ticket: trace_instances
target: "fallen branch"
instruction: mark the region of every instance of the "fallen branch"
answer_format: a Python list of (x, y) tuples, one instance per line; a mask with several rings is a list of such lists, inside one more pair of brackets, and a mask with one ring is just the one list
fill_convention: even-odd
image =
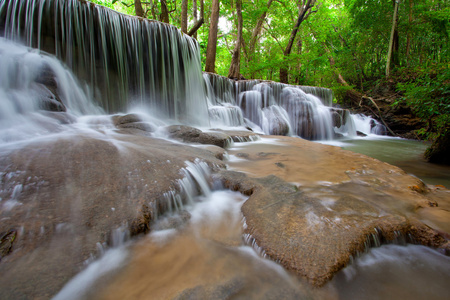
[(396, 135), (389, 127), (384, 120), (382, 116), (381, 110), (380, 109), (376, 103), (373, 99), (374, 98), (363, 95), (359, 104), (360, 108), (361, 106), (361, 102), (364, 100), (368, 100), (375, 106), (378, 111), (379, 114), (377, 114), (372, 110), (369, 108), (372, 112), (375, 115), (380, 119), (386, 128), (391, 134), (392, 136), (396, 136)]

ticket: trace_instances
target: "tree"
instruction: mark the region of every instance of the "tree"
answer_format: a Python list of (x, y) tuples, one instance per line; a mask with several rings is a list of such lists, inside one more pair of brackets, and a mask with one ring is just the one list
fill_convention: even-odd
[(187, 33), (188, 19), (187, 13), (188, 7), (188, 0), (182, 0), (182, 4), (181, 21), (181, 30), (182, 32)]
[(205, 1), (201, 0), (200, 5), (200, 19), (197, 19), (197, 0), (194, 0), (193, 5), (193, 18), (195, 23), (194, 23), (193, 27), (189, 30), (188, 35), (197, 38), (197, 30), (203, 25), (204, 21), (204, 2)]
[(267, 15), (267, 13), (270, 8), (273, 1), (274, 0), (268, 0), (267, 5), (266, 3), (266, 8), (260, 16), (257, 21), (256, 25), (253, 30), (251, 36), (251, 37), (248, 43), (248, 52), (247, 50), (248, 56), (248, 62), (252, 62), (253, 58), (255, 52), (256, 44), (261, 33), (262, 27)]
[(137, 16), (145, 18), (144, 11), (140, 0), (134, 0), (135, 11), (136, 15)]
[(243, 21), (242, 12), (242, 0), (235, 0), (236, 2), (237, 27), (238, 34), (237, 35), (235, 47), (233, 53), (229, 71), (228, 76), (230, 78), (240, 79), (240, 56), (242, 40)]
[(159, 20), (162, 22), (164, 22), (170, 24), (169, 15), (169, 11), (168, 9), (166, 0), (160, 0), (161, 6), (161, 11)]
[[(296, 36), (300, 26), (303, 21), (308, 18), (311, 13), (316, 12), (312, 10), (317, 0), (299, 0), (298, 4), (299, 8), (299, 12), (298, 17), (294, 26), (291, 32), (288, 43), (283, 53), (285, 60), (287, 60), (287, 57), (290, 55), (294, 42)], [(284, 64), (280, 69), (280, 82), (284, 83), (288, 83), (288, 69)]]
[(391, 65), (394, 57), (397, 57), (394, 61), (394, 63), (398, 60), (398, 33), (397, 29), (398, 19), (398, 9), (400, 0), (393, 0), (394, 4), (394, 8), (392, 26), (391, 32), (387, 57), (386, 62), (386, 75), (387, 79), (390, 75)]
[(217, 44), (218, 27), (219, 15), (220, 11), (219, 0), (212, 0), (210, 23), (206, 55), (205, 72), (211, 72), (215, 73), (215, 64)]

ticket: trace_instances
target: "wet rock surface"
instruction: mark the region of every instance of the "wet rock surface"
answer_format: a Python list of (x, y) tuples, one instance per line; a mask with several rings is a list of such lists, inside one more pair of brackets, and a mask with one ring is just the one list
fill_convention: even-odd
[[(429, 189), (418, 179), (405, 174), (402, 170), (368, 157), (325, 145), (314, 144), (298, 139), (288, 139), (277, 137), (278, 144), (255, 145), (235, 150), (242, 160), (229, 164), (232, 169), (245, 171), (248, 175), (229, 171), (221, 172), (225, 186), (251, 196), (244, 204), (242, 209), (247, 225), (246, 231), (272, 260), (280, 262), (283, 266), (305, 278), (314, 285), (321, 286), (331, 279), (335, 273), (347, 265), (351, 257), (369, 247), (401, 240), (443, 249), (448, 252), (450, 244), (446, 238), (446, 230), (445, 221), (433, 226), (428, 220), (433, 219), (430, 210), (438, 214), (445, 213), (445, 208), (450, 202), (450, 195), (444, 190), (438, 191)], [(444, 209), (439, 208), (438, 203), (443, 205)], [(426, 209), (427, 214), (422, 213)]]
[(29, 143), (20, 147), (14, 146), (1, 148), (0, 173), (1, 184), (0, 193), (0, 233), (17, 232), (14, 241), (6, 235), (1, 241), (2, 257), (0, 269), (0, 299), (50, 298), (71, 278), (83, 268), (84, 262), (97, 254), (99, 244), (113, 245), (112, 231), (119, 228), (130, 231), (132, 235), (150, 231), (149, 223), (157, 214), (161, 214), (169, 207), (163, 196), (165, 192), (178, 190), (177, 180), (184, 176), (180, 170), (185, 167), (185, 161), (202, 160), (214, 168), (224, 165), (210, 151), (153, 138), (134, 135), (117, 134), (112, 138), (97, 139), (86, 134), (67, 134)]
[(202, 131), (199, 129), (193, 127), (182, 125), (173, 125), (165, 128), (165, 130), (168, 134), (170, 138), (173, 138), (184, 142), (191, 143), (197, 143), (201, 144), (214, 145), (223, 148), (228, 148), (232, 142), (247, 142), (258, 138), (258, 135), (252, 132), (248, 131), (229, 131), (217, 129), (213, 129), (206, 131)]
[(122, 129), (124, 133), (137, 133), (132, 130), (138, 130), (150, 133), (155, 131), (157, 129), (152, 124), (148, 122), (144, 122), (145, 118), (137, 114), (128, 114), (124, 115), (116, 115), (112, 116), (112, 122), (118, 129)]
[[(316, 286), (322, 286), (347, 264), (352, 256), (370, 247), (399, 240), (417, 243), (449, 251), (448, 210), (450, 206), (450, 195), (447, 189), (427, 187), (418, 179), (395, 167), (362, 155), (296, 138), (278, 137), (263, 137), (263, 141), (229, 149), (230, 156), (239, 157), (238, 161), (230, 160), (228, 170), (220, 159), (225, 156), (223, 148), (211, 145), (189, 146), (137, 134), (133, 135), (121, 132), (112, 139), (100, 139), (81, 134), (34, 142), (17, 149), (2, 148), (1, 173), (1, 213), (0, 233), (15, 232), (14, 241), (8, 234), (2, 238), (0, 272), (9, 275), (0, 277), (0, 298), (50, 298), (71, 278), (83, 268), (85, 261), (96, 255), (98, 244), (113, 245), (112, 230), (120, 228), (129, 229), (132, 235), (151, 231), (153, 218), (168, 209), (164, 193), (178, 189), (176, 181), (183, 176), (180, 170), (189, 161), (200, 159), (217, 171), (213, 177), (221, 180), (225, 187), (249, 196), (241, 209), (246, 222), (245, 233), (266, 256)], [(230, 248), (242, 245), (240, 224), (236, 235), (230, 240), (225, 236), (190, 241), (184, 228), (190, 219), (190, 213), (182, 212), (179, 218), (172, 218), (154, 229), (181, 229), (181, 236), (166, 244), (150, 244), (147, 251), (141, 252), (120, 277), (128, 288), (107, 289), (101, 297), (108, 299), (128, 297), (139, 298), (149, 294), (172, 298), (189, 298), (204, 297), (210, 299), (235, 296), (259, 299), (275, 297), (300, 298), (308, 294), (301, 286), (294, 287), (281, 278), (270, 275), (271, 269), (255, 268), (252, 260)], [(174, 131), (195, 139), (204, 133), (198, 129), (179, 126)], [(238, 140), (254, 138), (255, 134), (248, 132), (218, 132), (222, 135)], [(178, 267), (161, 279), (158, 272), (148, 276), (148, 269), (167, 270), (167, 264)], [(264, 290), (265, 282), (277, 281), (280, 289)], [(128, 116), (123, 124), (139, 123), (142, 119)], [(249, 277), (236, 277), (236, 271), (244, 267)], [(169, 289), (162, 289), (157, 282), (176, 287)], [(182, 274), (186, 268), (192, 270), (182, 276), (172, 273)], [(211, 275), (211, 267), (221, 271)], [(261, 290), (259, 296), (254, 295), (255, 290)], [(176, 261), (184, 256), (185, 262)]]

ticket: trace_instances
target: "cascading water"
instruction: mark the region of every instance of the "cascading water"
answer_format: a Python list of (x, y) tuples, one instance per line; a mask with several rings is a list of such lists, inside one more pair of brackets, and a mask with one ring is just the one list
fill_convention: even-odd
[[(77, 116), (89, 114), (98, 114), (105, 113), (102, 109), (91, 102), (86, 90), (82, 89), (70, 71), (63, 67), (59, 61), (53, 57), (39, 53), (38, 51), (27, 48), (4, 39), (0, 38), (0, 135), (0, 141), (4, 143), (25, 139), (52, 132), (59, 132), (61, 123), (69, 123)], [(66, 120), (57, 120), (52, 112), (63, 112), (68, 111), (65, 115)]]
[(332, 117), (331, 104), (332, 94), (329, 89), (312, 87), (294, 86), (272, 82), (262, 82), (257, 80), (243, 81), (237, 81), (211, 74), (204, 74), (209, 102), (210, 115), (217, 116), (221, 111), (222, 119), (215, 118), (216, 122), (228, 126), (250, 126), (253, 130), (267, 134), (280, 135), (294, 135), (313, 140), (331, 139), (335, 136), (333, 131), (334, 125)]
[(387, 135), (387, 130), (385, 126), (376, 120), (371, 117), (360, 114), (352, 114), (351, 117), (353, 122), (355, 126), (355, 130), (364, 134), (365, 135), (373, 134), (376, 135)]
[(254, 80), (237, 82), (207, 73), (202, 78), (198, 43), (175, 28), (156, 22), (122, 15), (100, 6), (88, 4), (77, 0), (23, 0), (19, 1), (1, 0), (0, 5), (0, 34), (8, 38), (54, 54), (71, 68), (78, 77), (87, 83), (88, 91), (107, 112), (118, 112), (126, 110), (133, 106), (146, 106), (162, 118), (170, 118), (183, 123), (196, 126), (214, 126), (251, 127), (260, 133), (282, 135), (296, 135), (307, 139), (320, 140), (334, 138), (332, 116), (330, 109), (332, 95), (330, 89), (300, 86), (293, 87), (278, 83)]
[(195, 125), (205, 126), (209, 125), (202, 78), (198, 43), (172, 26), (123, 15), (106, 8), (76, 0), (22, 0), (18, 1), (2, 0), (0, 4), (0, 34), (7, 38), (54, 54), (71, 68), (78, 77), (88, 83), (92, 94), (108, 113), (124, 111), (131, 105), (143, 104), (151, 107), (164, 117), (180, 120)]

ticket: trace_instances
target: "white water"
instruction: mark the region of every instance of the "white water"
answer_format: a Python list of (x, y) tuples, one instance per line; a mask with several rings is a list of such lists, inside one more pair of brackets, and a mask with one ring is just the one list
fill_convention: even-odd
[[(89, 114), (99, 114), (104, 113), (100, 107), (94, 104), (87, 93), (80, 85), (70, 71), (66, 68), (54, 57), (42, 54), (39, 51), (24, 47), (4, 39), (0, 37), (0, 142), (4, 143), (32, 138), (41, 135), (62, 131), (61, 122), (70, 122), (78, 116)], [(50, 77), (55, 79), (57, 86), (57, 93), (67, 109), (67, 120), (58, 120), (52, 117), (52, 113), (42, 113), (42, 109), (46, 109), (45, 105), (48, 101), (59, 105), (54, 95), (45, 85), (40, 83), (44, 72), (51, 73)]]
[(351, 117), (354, 124), (355, 130), (361, 132), (366, 135), (386, 135), (387, 133), (385, 126), (380, 123), (376, 120), (368, 116), (367, 116), (360, 114), (352, 114)]
[[(256, 132), (260, 132), (265, 134), (299, 136), (307, 139), (320, 140), (329, 140), (334, 138), (334, 127), (330, 107), (325, 105), (331, 105), (331, 90), (309, 87), (291, 86), (273, 82), (260, 82), (256, 80), (243, 82), (238, 82), (222, 77), (211, 74), (204, 74), (211, 119), (214, 126), (248, 126)], [(339, 130), (347, 132), (346, 126)]]

